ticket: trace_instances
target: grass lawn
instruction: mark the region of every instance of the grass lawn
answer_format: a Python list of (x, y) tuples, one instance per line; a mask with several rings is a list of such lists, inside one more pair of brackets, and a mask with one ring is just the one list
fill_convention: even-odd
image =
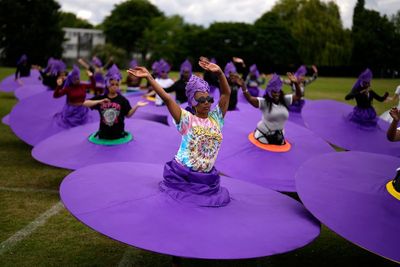
[[(0, 266), (150, 266), (171, 266), (171, 257), (133, 248), (110, 239), (94, 231), (77, 221), (73, 216), (63, 209), (30, 235), (3, 253), (0, 246)], [(70, 171), (52, 167), (36, 162), (31, 156), (31, 147), (18, 139), (6, 125), (0, 124), (0, 163), (1, 167), (0, 178), (0, 243), (5, 241), (59, 201), (57, 190), (62, 180)], [(336, 266), (396, 266), (395, 263), (375, 255), (345, 240), (322, 225), (321, 234), (314, 242), (303, 248), (287, 253), (270, 257), (246, 260), (236, 260), (224, 261), (183, 259), (182, 266)], [(356, 79), (344, 78), (328, 78), (320, 77), (314, 83), (307, 87), (306, 96), (312, 99), (320, 99), (325, 98), (344, 101), (344, 97), (351, 88)], [(383, 94), (386, 90), (392, 95), (400, 80), (374, 79), (371, 85), (378, 94)], [(0, 93), (0, 118), (9, 113), (13, 106), (17, 102), (12, 93)], [(378, 115), (398, 103), (382, 103), (374, 102)], [(0, 68), (0, 80), (13, 73), (15, 69), (5, 68)], [(174, 78), (179, 74), (173, 73)]]

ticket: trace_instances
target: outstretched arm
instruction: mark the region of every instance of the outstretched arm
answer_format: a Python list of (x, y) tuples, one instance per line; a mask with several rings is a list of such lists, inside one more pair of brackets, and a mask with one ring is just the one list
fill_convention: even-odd
[(209, 62), (207, 58), (203, 57), (200, 57), (199, 64), (202, 68), (215, 74), (218, 76), (219, 84), (220, 95), (220, 99), (218, 104), (221, 110), (223, 116), (225, 116), (227, 109), (228, 109), (231, 91), (227, 80), (223, 72), (220, 67), (216, 64)]
[(148, 103), (149, 102), (142, 101), (138, 101), (138, 103), (132, 108), (130, 110), (126, 116), (126, 117), (130, 118), (137, 110), (138, 108), (146, 106)]
[(393, 108), (390, 110), (390, 114), (393, 119), (392, 123), (391, 123), (389, 128), (387, 132), (387, 139), (392, 142), (396, 141), (400, 141), (400, 131), (398, 130), (397, 129), (398, 123), (400, 119), (400, 113), (398, 109), (397, 108)]
[(103, 103), (109, 102), (111, 101), (107, 98), (103, 98), (105, 99), (97, 100), (85, 100), (82, 105), (89, 108), (97, 105)]
[(291, 82), (291, 83), (295, 85), (295, 93), (292, 98), (293, 102), (295, 102), (301, 99), (301, 90), (297, 79), (293, 74), (288, 72), (287, 74), (288, 78)]
[(136, 68), (128, 70), (128, 75), (132, 75), (140, 78), (144, 78), (147, 79), (147, 80), (154, 90), (160, 97), (163, 100), (172, 116), (177, 124), (180, 120), (181, 114), (181, 109), (179, 105), (171, 98), (169, 94), (165, 92), (163, 88), (157, 83), (149, 72), (145, 67), (136, 67)]

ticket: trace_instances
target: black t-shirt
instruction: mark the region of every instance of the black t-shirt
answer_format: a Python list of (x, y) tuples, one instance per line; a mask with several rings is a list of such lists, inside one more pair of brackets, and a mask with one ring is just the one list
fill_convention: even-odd
[(99, 104), (91, 108), (98, 110), (100, 114), (100, 125), (98, 133), (98, 137), (102, 139), (117, 139), (121, 138), (125, 136), (124, 123), (124, 119), (125, 117), (131, 109), (131, 106), (129, 102), (126, 98), (119, 94), (115, 98), (110, 98), (106, 95), (96, 96), (90, 99), (93, 100), (99, 100), (107, 98), (110, 99), (110, 103), (105, 103)]
[(184, 80), (180, 79), (174, 83), (171, 87), (167, 88), (165, 88), (165, 91), (169, 93), (175, 91), (176, 93), (176, 100), (177, 100), (181, 103), (187, 102), (186, 89), (186, 83)]

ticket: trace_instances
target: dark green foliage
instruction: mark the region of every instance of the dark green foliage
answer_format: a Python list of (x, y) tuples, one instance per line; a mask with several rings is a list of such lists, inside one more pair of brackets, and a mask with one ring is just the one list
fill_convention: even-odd
[(73, 13), (67, 12), (60, 12), (60, 26), (62, 27), (81, 28), (85, 28), (90, 29), (94, 28), (94, 26), (86, 20), (79, 18)]

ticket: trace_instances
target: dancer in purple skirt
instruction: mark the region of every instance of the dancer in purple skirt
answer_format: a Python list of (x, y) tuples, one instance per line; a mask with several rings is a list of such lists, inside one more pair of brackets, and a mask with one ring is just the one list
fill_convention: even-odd
[(356, 99), (356, 105), (353, 110), (349, 115), (349, 120), (358, 124), (362, 126), (371, 127), (375, 127), (377, 124), (376, 112), (372, 105), (373, 98), (380, 102), (384, 102), (389, 95), (387, 91), (384, 96), (380, 96), (370, 89), (370, 85), (372, 78), (372, 72), (368, 68), (363, 72), (361, 73), (353, 87), (350, 93), (346, 95), (345, 100), (350, 100), (354, 98)]
[(175, 200), (202, 206), (218, 207), (227, 205), (230, 201), (229, 193), (226, 189), (220, 186), (220, 177), (214, 165), (220, 146), (222, 139), (222, 129), (224, 122), (224, 117), (229, 105), (230, 89), (224, 73), (219, 66), (210, 62), (205, 58), (201, 57), (199, 63), (202, 68), (218, 75), (220, 86), (220, 98), (219, 103), (214, 110), (210, 110), (214, 99), (209, 95), (210, 89), (208, 83), (193, 74), (186, 85), (186, 92), (189, 104), (195, 110), (193, 114), (181, 108), (163, 89), (154, 79), (146, 68), (142, 67), (138, 67), (128, 70), (128, 74), (147, 79), (156, 92), (166, 104), (176, 124), (178, 130), (182, 136), (182, 141), (179, 150), (174, 159), (166, 164), (164, 170), (164, 179), (160, 184), (160, 189)]

